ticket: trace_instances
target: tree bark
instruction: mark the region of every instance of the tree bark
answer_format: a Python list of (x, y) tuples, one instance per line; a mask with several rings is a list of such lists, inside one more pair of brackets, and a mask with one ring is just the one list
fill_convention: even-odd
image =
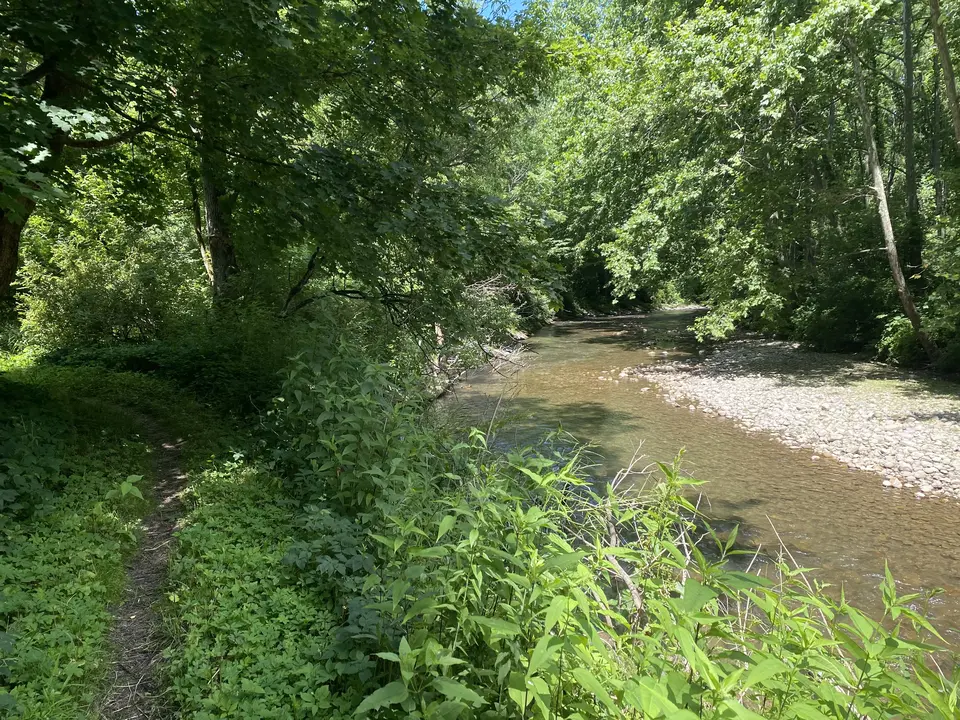
[[(0, 301), (8, 301), (12, 296), (12, 288), (19, 264), (19, 250), (22, 233), (36, 206), (36, 201), (25, 193), (12, 198), (13, 204), (18, 208), (14, 211), (8, 208), (0, 211)], [(41, 99), (52, 105), (69, 106), (69, 101), (75, 91), (75, 84), (56, 68), (56, 62), (52, 56), (39, 65), (36, 72), (23, 77), (31, 76), (30, 83), (43, 79), (44, 83)], [(59, 168), (62, 161), (65, 135), (60, 130), (49, 137), (46, 145), (51, 154), (39, 169), (47, 174)]]
[(209, 284), (213, 287), (214, 274), (206, 239), (205, 222), (201, 208), (200, 193), (195, 170), (188, 163), (187, 172), (187, 180), (191, 194), (191, 204), (195, 234), (201, 259), (205, 269)]
[(211, 283), (214, 296), (218, 297), (224, 294), (229, 277), (237, 271), (236, 256), (226, 217), (221, 202), (224, 193), (213, 162), (204, 151), (201, 155), (201, 176), (204, 201), (205, 239), (211, 271)]
[(907, 277), (912, 281), (913, 289), (918, 292), (923, 289), (921, 274), (923, 268), (922, 261), (924, 238), (919, 206), (919, 199), (915, 147), (914, 118), (914, 47), (912, 33), (913, 22), (912, 13), (912, 0), (903, 0), (903, 35), (904, 55), (903, 145), (905, 174), (906, 216), (904, 251), (904, 259)]
[(852, 40), (848, 40), (857, 88), (857, 97), (861, 118), (868, 165), (871, 176), (884, 238), (886, 252), (896, 288), (905, 314), (914, 329), (918, 339), (931, 361), (935, 361), (939, 356), (939, 350), (922, 327), (922, 319), (916, 308), (912, 294), (906, 282), (901, 268), (893, 230), (874, 132), (872, 115), (867, 98), (866, 88), (856, 46)]
[(946, 33), (942, 23), (939, 0), (931, 0), (931, 22), (935, 41), (944, 77), (944, 85), (956, 141), (960, 147), (960, 100), (958, 96), (956, 81), (947, 43)]
[(942, 219), (945, 209), (945, 189), (943, 179), (941, 175), (941, 155), (940, 136), (942, 125), (939, 88), (940, 76), (940, 68), (938, 56), (933, 57), (933, 129), (931, 135), (931, 165), (935, 186), (935, 209), (938, 220), (936, 225), (938, 237), (942, 237), (943, 232)]
[(12, 286), (15, 279), (19, 263), (19, 249), (22, 232), (34, 208), (35, 204), (33, 200), (24, 196), (15, 201), (20, 205), (21, 211), (14, 213), (8, 209), (0, 210), (0, 301), (8, 301), (12, 295)]

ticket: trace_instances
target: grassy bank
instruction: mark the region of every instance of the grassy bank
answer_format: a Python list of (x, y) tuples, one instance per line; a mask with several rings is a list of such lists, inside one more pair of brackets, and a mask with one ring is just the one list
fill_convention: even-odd
[[(301, 357), (286, 374), (282, 391), (253, 434), (242, 434), (171, 387), (140, 376), (25, 367), (3, 377), (5, 393), (38, 430), (36, 443), (7, 443), (22, 465), (23, 447), (62, 460), (38, 473), (28, 509), (8, 512), (4, 524), (4, 702), (28, 717), (85, 717), (96, 698), (107, 654), (108, 607), (122, 589), (123, 559), (135, 544), (134, 526), (150, 503), (120, 489), (129, 474), (149, 474), (149, 454), (131, 418), (113, 411), (111, 396), (139, 397), (138, 412), (153, 412), (186, 440), (189, 488), (163, 610), (166, 632), (165, 699), (171, 716), (209, 720), (216, 718), (747, 718), (958, 717), (956, 670), (937, 653), (937, 632), (914, 610), (918, 597), (899, 597), (892, 577), (881, 583), (886, 614), (879, 621), (828, 595), (787, 563), (770, 579), (732, 570), (724, 564), (736, 538), (720, 541), (704, 530), (682, 492), (693, 481), (668, 465), (644, 494), (615, 492), (587, 482), (577, 454), (551, 446), (506, 452), (492, 450), (484, 433), (451, 431), (425, 422), (423, 396), (394, 369), (371, 362), (346, 342), (335, 349)], [(94, 388), (82, 401), (76, 383)]]
[(132, 416), (95, 393), (79, 396), (72, 391), (75, 377), (67, 373), (39, 373), (23, 367), (0, 374), (0, 404), (5, 408), (0, 424), (0, 651), (0, 709), (27, 718), (72, 718), (80, 716), (96, 697), (108, 660), (107, 634), (111, 617), (107, 606), (121, 598), (124, 581), (124, 560), (136, 547), (138, 522), (151, 504), (140, 495), (150, 486), (151, 452)]
[[(625, 495), (584, 482), (577, 458), (543, 449), (503, 453), (489, 449), (485, 435), (451, 436), (422, 422), (423, 405), (395, 373), (341, 347), (337, 353), (299, 360), (269, 417), (268, 439), (254, 469), (223, 468), (210, 476), (181, 547), (177, 601), (188, 624), (173, 683), (190, 716), (201, 717), (553, 718), (674, 717), (747, 718), (958, 717), (956, 671), (933, 654), (939, 642), (936, 632), (914, 609), (918, 597), (899, 597), (891, 576), (880, 583), (887, 614), (878, 621), (827, 595), (800, 570), (781, 563), (772, 579), (730, 570), (723, 562), (734, 542), (702, 534), (681, 491), (692, 481), (665, 465), (657, 484), (642, 495)], [(700, 551), (710, 545), (712, 561)]]

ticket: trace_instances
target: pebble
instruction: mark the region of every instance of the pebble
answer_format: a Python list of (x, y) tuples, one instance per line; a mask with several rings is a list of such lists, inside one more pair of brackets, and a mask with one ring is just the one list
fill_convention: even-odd
[(884, 488), (918, 487), (917, 497), (948, 496), (960, 499), (960, 386), (956, 393), (929, 391), (908, 375), (884, 365), (864, 362), (847, 356), (802, 351), (785, 342), (732, 341), (703, 358), (640, 366), (623, 372), (656, 384), (666, 401), (708, 414), (738, 420), (745, 430), (769, 432), (787, 446), (813, 449), (812, 461), (829, 454), (854, 468), (880, 473)]

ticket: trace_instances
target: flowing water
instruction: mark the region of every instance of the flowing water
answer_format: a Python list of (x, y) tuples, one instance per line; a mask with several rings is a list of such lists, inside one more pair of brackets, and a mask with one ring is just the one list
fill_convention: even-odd
[(703, 481), (701, 505), (719, 530), (739, 524), (738, 544), (776, 554), (780, 537), (800, 564), (817, 569), (814, 576), (837, 587), (842, 584), (849, 599), (874, 613), (881, 609), (878, 587), (887, 560), (897, 579), (900, 593), (942, 587), (945, 593), (933, 599), (929, 610), (955, 646), (960, 644), (960, 501), (914, 499), (908, 491), (884, 490), (877, 475), (848, 469), (829, 458), (811, 460), (811, 450), (793, 450), (769, 437), (744, 432), (731, 420), (709, 416), (665, 403), (642, 381), (616, 380), (621, 368), (662, 361), (686, 353), (642, 346), (646, 328), (663, 337), (678, 334), (692, 321), (691, 313), (663, 311), (644, 316), (555, 323), (530, 340), (520, 370), (477, 371), (462, 383), (449, 403), (475, 422), (489, 422), (492, 415), (511, 419), (498, 437), (511, 442), (528, 443), (561, 425), (580, 440), (594, 444), (602, 457), (598, 474), (609, 477), (630, 463), (639, 446), (648, 459), (669, 462), (683, 448), (685, 472)]

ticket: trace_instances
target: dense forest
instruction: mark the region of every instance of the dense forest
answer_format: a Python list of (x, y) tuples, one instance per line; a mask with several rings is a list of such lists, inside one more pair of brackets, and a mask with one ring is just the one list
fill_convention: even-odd
[(495, 427), (464, 429), (435, 410), (435, 402), (464, 371), (482, 365), (553, 319), (697, 303), (696, 337), (716, 343), (744, 331), (941, 374), (960, 372), (960, 105), (953, 61), (960, 48), (960, 7), (909, 1), (532, 0), (521, 8), (454, 0), (0, 0), (0, 713), (22, 718), (801, 718), (958, 717), (958, 668), (916, 594), (902, 595), (889, 571), (879, 584), (886, 615), (873, 620), (783, 556), (760, 575), (737, 563), (737, 532), (713, 532), (691, 500), (692, 481), (678, 464), (660, 464), (659, 482), (640, 493), (591, 477), (589, 454), (561, 432), (525, 449), (498, 442)]

